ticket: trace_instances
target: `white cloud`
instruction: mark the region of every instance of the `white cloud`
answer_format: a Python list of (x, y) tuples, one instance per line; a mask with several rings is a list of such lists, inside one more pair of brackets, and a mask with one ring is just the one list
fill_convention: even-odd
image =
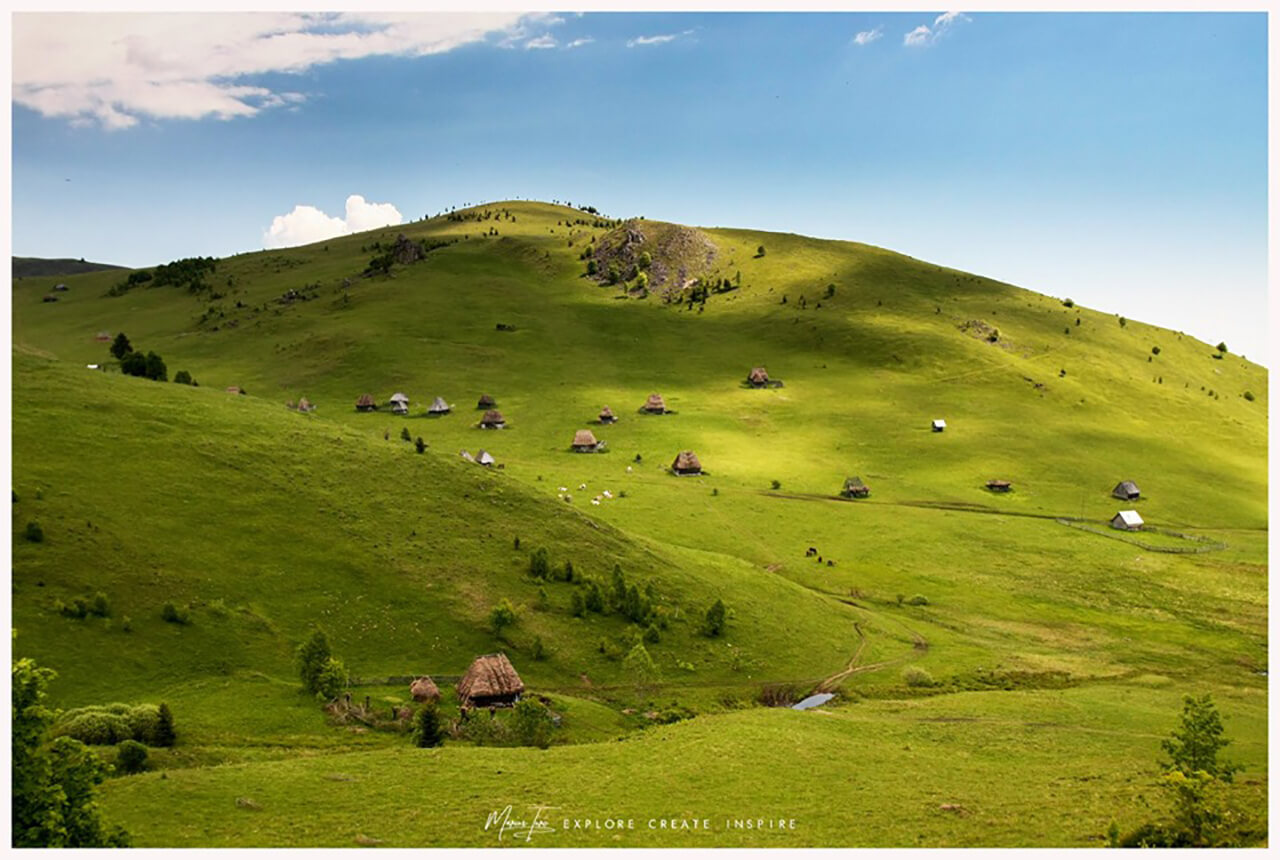
[(595, 42), (594, 38), (586, 37), (588, 38), (582, 38), (576, 39), (567, 44), (565, 48), (571, 49), (583, 46)]
[(309, 244), (344, 235), (403, 223), (403, 217), (396, 207), (389, 203), (370, 203), (360, 195), (352, 195), (347, 198), (345, 206), (345, 219), (328, 215), (314, 206), (299, 204), (288, 214), (276, 216), (263, 236), (264, 248), (281, 248)]
[(881, 38), (883, 34), (883, 28), (879, 26), (872, 30), (858, 32), (853, 39), (854, 43), (860, 46), (868, 44)]
[(545, 34), (541, 36), (526, 42), (524, 46), (527, 49), (548, 49), (555, 48), (557, 43), (554, 37), (549, 34)]
[(957, 22), (972, 20), (962, 12), (950, 11), (940, 15), (934, 20), (932, 28), (923, 24), (904, 35), (904, 46), (922, 47), (932, 45), (948, 33)]
[(626, 47), (631, 48), (638, 46), (645, 46), (669, 43), (683, 36), (689, 35), (694, 31), (690, 30), (686, 30), (680, 33), (651, 36), (642, 36), (626, 41)]
[(497, 36), (524, 38), (530, 24), (551, 25), (561, 20), (544, 13), (314, 13), (274, 12), (266, 13), (15, 13), (12, 18), (13, 102), (50, 117), (64, 117), (79, 125), (94, 122), (108, 129), (128, 128), (143, 118), (182, 119), (251, 117), (263, 110), (303, 102), (304, 94), (250, 84), (246, 77), (274, 72), (299, 73), (323, 63), (381, 55), (418, 56), (441, 53)]
[(904, 40), (904, 45), (911, 46), (917, 46), (929, 43), (933, 34), (928, 25), (920, 25), (905, 35)]

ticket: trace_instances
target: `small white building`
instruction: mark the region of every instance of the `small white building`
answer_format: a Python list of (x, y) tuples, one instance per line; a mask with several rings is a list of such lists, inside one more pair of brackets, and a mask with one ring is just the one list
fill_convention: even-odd
[(487, 451), (482, 449), (479, 452), (475, 460), (478, 464), (486, 466), (492, 466), (496, 462), (493, 456)]
[(1132, 531), (1142, 530), (1144, 522), (1138, 513), (1134, 510), (1118, 511), (1110, 522), (1111, 526), (1116, 529)]
[(933, 432), (943, 432), (946, 428), (946, 421), (943, 419), (934, 419), (931, 425)]

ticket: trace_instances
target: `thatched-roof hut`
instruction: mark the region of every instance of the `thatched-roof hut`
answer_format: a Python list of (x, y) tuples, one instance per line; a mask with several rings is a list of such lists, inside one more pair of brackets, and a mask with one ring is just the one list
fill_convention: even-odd
[(302, 412), (310, 412), (315, 410), (315, 405), (310, 402), (307, 398), (304, 397), (298, 402), (297, 409)]
[(868, 486), (864, 483), (860, 477), (855, 476), (846, 478), (840, 495), (846, 498), (863, 498), (868, 496), (870, 491)]
[(600, 444), (594, 435), (590, 430), (580, 430), (575, 433), (574, 439), (571, 444), (573, 451), (581, 453), (591, 453), (596, 452)]
[(413, 681), (410, 687), (410, 692), (415, 702), (437, 701), (441, 698), (441, 694), (437, 686), (430, 677), (420, 677)]
[(407, 405), (410, 401), (407, 395), (401, 392), (396, 392), (389, 400), (390, 405), (399, 402), (401, 402)]
[(477, 409), (491, 409), (496, 406), (496, 402), (494, 398), (487, 394), (482, 394), (477, 403)]
[(356, 409), (363, 412), (374, 411), (378, 408), (376, 402), (371, 394), (364, 394), (356, 401)]
[(1140, 491), (1137, 485), (1132, 481), (1121, 481), (1113, 490), (1112, 495), (1119, 499), (1132, 501), (1140, 498)]
[(693, 451), (681, 451), (672, 463), (672, 471), (677, 475), (700, 475), (702, 471), (700, 463), (696, 455)]
[(986, 482), (986, 487), (990, 490), (997, 492), (1007, 492), (1011, 490), (1011, 482), (999, 479), (993, 479)]
[(1138, 513), (1132, 510), (1126, 511), (1119, 511), (1112, 519), (1109, 524), (1114, 528), (1122, 530), (1135, 531), (1141, 530), (1144, 526), (1144, 522)]
[(762, 366), (758, 366), (751, 369), (748, 375), (747, 380), (748, 384), (754, 387), (759, 388), (767, 386), (769, 382), (769, 377), (766, 368)]
[(391, 404), (391, 411), (397, 415), (407, 415), (409, 412), (409, 407), (407, 402), (400, 401), (396, 401)]
[(502, 429), (505, 424), (505, 419), (499, 411), (495, 410), (489, 410), (484, 413), (478, 425), (483, 429)]
[(665, 403), (661, 395), (655, 393), (651, 393), (642, 407), (643, 412), (657, 414), (662, 414), (666, 412)]
[(449, 404), (441, 397), (436, 397), (428, 409), (428, 415), (440, 415), (447, 414), (451, 408)]
[(463, 706), (481, 707), (514, 705), (524, 690), (523, 683), (505, 653), (477, 656), (457, 685), (458, 698)]
[(617, 420), (615, 415), (610, 408), (606, 404), (599, 413), (598, 418), (601, 424), (609, 424), (613, 423)]
[(481, 449), (478, 453), (475, 461), (481, 465), (487, 466), (491, 466), (495, 464), (495, 458), (490, 453), (485, 450)]

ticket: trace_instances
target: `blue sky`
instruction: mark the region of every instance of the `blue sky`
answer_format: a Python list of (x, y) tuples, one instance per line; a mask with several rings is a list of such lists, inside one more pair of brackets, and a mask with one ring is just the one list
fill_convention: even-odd
[(392, 209), (407, 221), (467, 202), (521, 197), (590, 203), (615, 216), (639, 215), (697, 225), (754, 227), (867, 242), (1190, 333), (1265, 362), (1267, 281), (1267, 24), (1261, 13), (1223, 14), (769, 13), (438, 16), (145, 16), (19, 15), (14, 20), (12, 251), (17, 255), (75, 257), (140, 266), (192, 255), (224, 255), (378, 220)]

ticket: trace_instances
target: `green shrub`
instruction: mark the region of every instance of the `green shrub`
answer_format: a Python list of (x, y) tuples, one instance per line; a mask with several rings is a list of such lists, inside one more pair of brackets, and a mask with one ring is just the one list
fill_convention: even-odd
[(332, 655), (326, 636), (323, 631), (317, 628), (311, 634), (309, 638), (295, 650), (295, 660), (304, 689), (311, 693), (318, 692), (318, 677), (323, 666)]
[(43, 542), (44, 534), (40, 525), (35, 520), (27, 523), (24, 534), (27, 541), (35, 543)]
[(643, 636), (643, 641), (648, 644), (656, 644), (660, 642), (661, 636), (658, 627), (654, 624), (650, 624), (646, 629)]
[(193, 385), (193, 380), (189, 372), (185, 370), (180, 370), (174, 375), (173, 382), (177, 384)]
[(489, 624), (494, 634), (500, 637), (504, 629), (516, 623), (517, 617), (516, 612), (509, 600), (504, 599), (493, 607), (489, 615)]
[(427, 445), (421, 436), (416, 438), (414, 443), (416, 452), (419, 454), (425, 453)]
[(110, 605), (106, 596), (102, 591), (95, 594), (92, 602), (89, 607), (89, 613), (99, 617), (109, 617), (111, 613)]
[(1244, 399), (1251, 402), (1255, 401), (1255, 395), (1250, 391), (1245, 391), (1243, 395)]
[(315, 694), (317, 699), (323, 701), (331, 701), (339, 697), (348, 685), (348, 674), (342, 661), (331, 656), (322, 663), (316, 678)]
[(554, 723), (548, 708), (535, 699), (524, 698), (515, 704), (511, 721), (511, 729), (515, 738), (521, 745), (537, 747), (543, 749), (548, 748), (554, 727)]
[(1074, 307), (1074, 301), (1070, 298), (1066, 298), (1062, 300), (1062, 303), (1065, 307), (1070, 308)]
[(778, 479), (771, 480), (771, 489), (775, 490), (779, 490), (781, 487), (781, 483)]
[(181, 611), (171, 602), (166, 602), (163, 607), (161, 615), (163, 620), (169, 623), (185, 625), (190, 623), (190, 617), (189, 608), (185, 608)]
[(407, 442), (412, 441), (412, 435), (407, 427), (402, 427), (402, 430), (400, 436), (402, 440)]
[(583, 617), (586, 610), (585, 601), (582, 594), (578, 589), (572, 592), (570, 603), (571, 614), (575, 617)]
[(162, 702), (158, 708), (154, 734), (151, 740), (151, 744), (158, 747), (172, 747), (176, 741), (176, 734), (172, 712), (166, 704)]
[(906, 668), (902, 674), (902, 678), (908, 687), (919, 688), (935, 687), (936, 683), (931, 675), (925, 670), (918, 667), (912, 666)]
[(1153, 356), (1158, 356), (1161, 352), (1160, 346), (1153, 346), (1151, 351)]
[(71, 603), (58, 602), (57, 606), (58, 612), (65, 617), (79, 619), (84, 619), (89, 613), (89, 606), (83, 598), (78, 597), (73, 599)]
[(914, 606), (925, 606), (929, 605), (929, 600), (924, 595), (916, 594), (906, 601), (907, 604)]
[(717, 599), (707, 611), (704, 620), (703, 631), (707, 636), (714, 637), (720, 636), (724, 630), (726, 618), (726, 609), (722, 600)]
[(118, 771), (125, 774), (135, 774), (145, 771), (147, 767), (148, 749), (142, 744), (133, 740), (123, 740), (117, 746), (115, 766)]
[(530, 556), (530, 574), (534, 579), (544, 580), (548, 579), (550, 574), (550, 564), (547, 550), (541, 546)]
[(530, 653), (534, 660), (541, 661), (546, 659), (547, 653), (543, 641), (540, 636), (536, 636), (532, 645)]

